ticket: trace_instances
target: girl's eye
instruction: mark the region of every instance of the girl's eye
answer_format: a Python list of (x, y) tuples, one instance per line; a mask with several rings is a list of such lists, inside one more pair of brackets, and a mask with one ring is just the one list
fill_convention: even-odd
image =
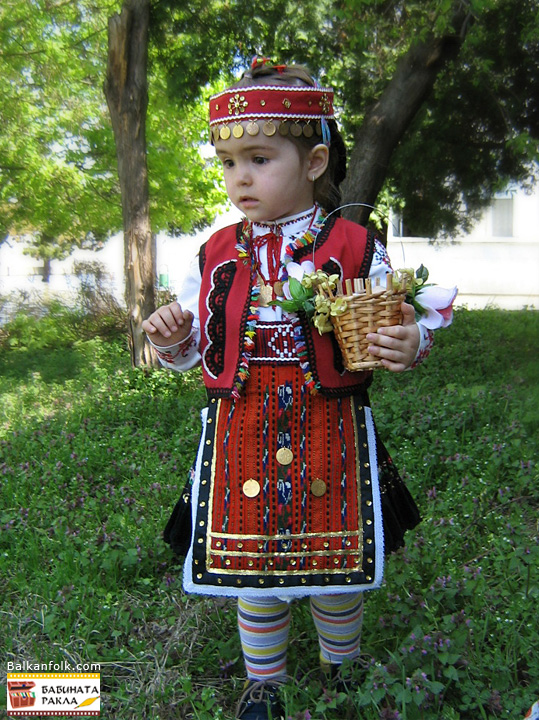
[(229, 168), (233, 167), (234, 162), (230, 159), (223, 159), (222, 162), (223, 167), (225, 168)]
[(264, 164), (267, 162), (267, 158), (260, 156), (256, 156), (253, 158), (253, 162), (260, 165)]

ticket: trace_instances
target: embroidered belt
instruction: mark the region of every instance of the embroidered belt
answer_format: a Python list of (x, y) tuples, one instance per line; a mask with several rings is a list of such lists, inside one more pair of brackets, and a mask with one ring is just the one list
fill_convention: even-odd
[(279, 363), (298, 363), (299, 359), (296, 351), (294, 339), (293, 324), (289, 322), (259, 322), (256, 327), (255, 346), (251, 358), (251, 362), (258, 363), (278, 362)]

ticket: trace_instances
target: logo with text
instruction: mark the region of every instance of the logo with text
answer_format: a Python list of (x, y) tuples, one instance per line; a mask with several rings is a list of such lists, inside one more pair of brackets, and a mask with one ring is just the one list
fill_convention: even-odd
[(100, 716), (100, 673), (7, 673), (7, 716), (29, 716), (33, 715), (50, 716)]

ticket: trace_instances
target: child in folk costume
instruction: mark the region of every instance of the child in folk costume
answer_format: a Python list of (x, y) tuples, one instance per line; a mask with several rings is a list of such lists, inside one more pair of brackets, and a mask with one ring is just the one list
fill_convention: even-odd
[[(201, 249), (177, 301), (160, 308), (142, 324), (165, 367), (184, 372), (200, 364), (210, 403), (203, 413), (203, 428), (192, 489), (192, 534), (184, 568), (184, 587), (186, 592), (237, 597), (239, 631), (249, 681), (235, 717), (249, 720), (278, 717), (276, 687), (286, 679), (286, 655), (291, 599), (309, 596), (313, 619), (319, 636), (321, 664), (328, 676), (359, 655), (364, 591), (381, 585), (384, 555), (400, 546), (405, 531), (419, 522), (417, 509), (376, 433), (367, 393), (372, 373), (345, 371), (333, 333), (320, 335), (302, 313), (287, 313), (275, 302), (285, 297), (289, 263), (315, 262), (315, 267), (345, 278), (380, 278), (383, 285), (390, 266), (384, 247), (365, 228), (330, 214), (339, 205), (338, 185), (345, 176), (345, 148), (333, 118), (333, 91), (317, 86), (302, 68), (257, 61), (236, 85), (210, 99), (210, 128), (230, 199), (245, 215), (244, 221), (215, 233)], [(403, 303), (404, 324), (383, 329), (370, 337), (370, 350), (390, 371), (405, 371), (428, 353), (431, 333), (416, 321), (412, 306)], [(167, 537), (173, 544), (175, 529), (169, 522)]]

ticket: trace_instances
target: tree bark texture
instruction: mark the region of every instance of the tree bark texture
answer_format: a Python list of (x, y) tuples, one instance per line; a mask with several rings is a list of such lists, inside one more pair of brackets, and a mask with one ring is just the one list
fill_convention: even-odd
[(50, 282), (51, 268), (51, 259), (52, 258), (46, 257), (42, 259), (44, 264), (43, 271), (43, 275), (42, 280), (45, 284)]
[(155, 308), (155, 279), (156, 275), (155, 238), (151, 231), (149, 212), (149, 196), (146, 141), (146, 117), (148, 101), (147, 76), (149, 0), (125, 0), (121, 13), (110, 17), (108, 27), (108, 57), (107, 74), (104, 89), (109, 109), (116, 145), (118, 169), (122, 201), (126, 289), (126, 301), (129, 317), (129, 335), (132, 364), (136, 366), (156, 364), (156, 357), (151, 347), (146, 341), (141, 326), (142, 322)]
[[(438, 75), (445, 64), (457, 55), (462, 41), (462, 37), (452, 36), (416, 44), (400, 59), (395, 73), (380, 98), (367, 112), (364, 120), (355, 137), (354, 147), (350, 157), (347, 177), (342, 186), (342, 204), (361, 203), (373, 206), (384, 182), (392, 154), (421, 106), (431, 91)], [(364, 225), (368, 220), (372, 208), (355, 206), (344, 209), (343, 215), (349, 219)]]

